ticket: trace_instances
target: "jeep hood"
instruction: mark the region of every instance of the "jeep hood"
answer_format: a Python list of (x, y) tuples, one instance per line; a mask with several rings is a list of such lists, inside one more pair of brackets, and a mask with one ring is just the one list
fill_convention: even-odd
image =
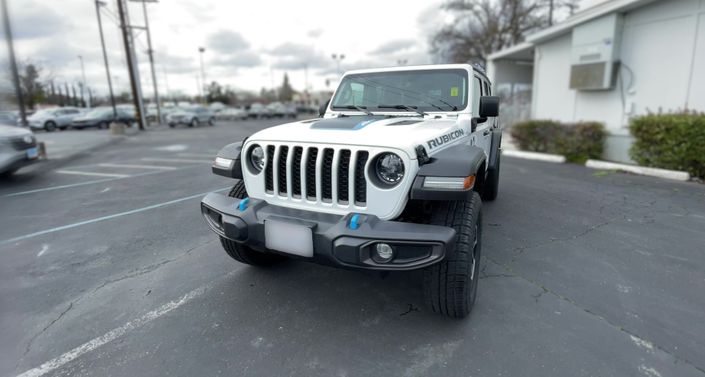
[(247, 141), (271, 141), (297, 143), (339, 144), (348, 145), (395, 148), (406, 151), (410, 158), (415, 159), (416, 155), (415, 149), (416, 145), (422, 145), (429, 151), (429, 141), (443, 136), (458, 130), (457, 119), (442, 118), (438, 119), (414, 117), (355, 116), (317, 119), (284, 124), (260, 131), (252, 135)]

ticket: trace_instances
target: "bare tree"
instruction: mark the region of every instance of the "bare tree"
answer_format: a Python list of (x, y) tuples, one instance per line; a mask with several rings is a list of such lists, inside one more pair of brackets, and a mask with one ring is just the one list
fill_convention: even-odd
[(455, 14), (455, 21), (439, 30), (431, 39), (431, 52), (439, 57), (443, 61), (485, 64), (488, 54), (522, 42), (527, 34), (537, 31), (550, 25), (553, 21), (554, 14), (567, 9), (572, 14), (577, 7), (578, 0), (450, 0), (442, 6), (446, 10)]

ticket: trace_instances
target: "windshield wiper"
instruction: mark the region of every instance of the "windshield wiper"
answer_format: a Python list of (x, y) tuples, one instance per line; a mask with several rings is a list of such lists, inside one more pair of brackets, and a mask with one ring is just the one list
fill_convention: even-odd
[(344, 106), (344, 108), (353, 110), (357, 110), (364, 113), (369, 116), (373, 116), (374, 115), (371, 111), (367, 110), (367, 108), (366, 106), (348, 105), (346, 106)]
[(417, 113), (422, 116), (424, 116), (428, 115), (428, 114), (420, 110), (419, 110), (417, 106), (401, 105), (379, 105), (378, 108), (402, 109), (405, 110), (409, 111), (413, 111)]

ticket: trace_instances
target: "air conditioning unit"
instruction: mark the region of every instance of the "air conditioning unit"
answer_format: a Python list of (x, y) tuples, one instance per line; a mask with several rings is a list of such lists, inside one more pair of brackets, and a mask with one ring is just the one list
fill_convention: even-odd
[(608, 90), (614, 88), (619, 67), (621, 39), (623, 22), (622, 15), (614, 13), (575, 27), (572, 33), (570, 88), (580, 90)]

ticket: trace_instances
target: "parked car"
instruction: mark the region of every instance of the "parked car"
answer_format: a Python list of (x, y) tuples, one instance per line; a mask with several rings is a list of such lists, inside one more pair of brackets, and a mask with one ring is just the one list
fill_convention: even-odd
[(2, 111), (4, 112), (0, 112), (0, 125), (15, 126), (21, 126), (19, 118), (13, 112), (7, 111)]
[(28, 124), (29, 127), (34, 130), (43, 130), (48, 132), (52, 132), (58, 129), (63, 130), (67, 129), (72, 123), (75, 118), (82, 114), (80, 108), (70, 107), (62, 107), (60, 108), (52, 108), (39, 110), (27, 118)]
[(262, 118), (267, 118), (271, 117), (271, 114), (268, 108), (260, 103), (254, 103), (252, 104), (251, 104), (248, 110), (248, 117), (257, 119)]
[(179, 124), (185, 124), (190, 127), (194, 127), (206, 123), (211, 126), (215, 126), (215, 116), (213, 112), (202, 106), (192, 106), (180, 108), (167, 116), (167, 122), (172, 128)]
[(266, 108), (268, 112), (268, 114), (272, 117), (285, 118), (285, 117), (296, 118), (297, 114), (296, 113), (296, 108), (293, 106), (287, 105), (280, 102), (274, 102), (269, 104)]
[(243, 120), (248, 118), (248, 112), (241, 108), (226, 108), (217, 113), (215, 116), (217, 120)]
[(82, 114), (75, 118), (71, 124), (71, 128), (81, 129), (89, 127), (108, 128), (110, 123), (116, 121), (125, 123), (129, 125), (137, 121), (134, 115), (122, 108), (117, 108), (117, 117), (114, 116), (112, 107), (98, 107), (84, 114)]
[(22, 167), (32, 163), (37, 160), (39, 156), (36, 139), (31, 130), (14, 126), (4, 125), (0, 125), (0, 175), (4, 176), (8, 176), (12, 174)]

